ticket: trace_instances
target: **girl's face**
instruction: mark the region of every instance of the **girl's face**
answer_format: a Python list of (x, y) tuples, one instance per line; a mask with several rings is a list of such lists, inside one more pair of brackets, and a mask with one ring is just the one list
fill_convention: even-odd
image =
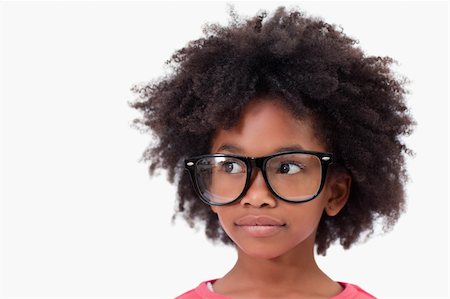
[[(248, 255), (267, 259), (279, 257), (287, 253), (296, 251), (313, 250), (315, 234), (320, 219), (324, 211), (333, 217), (344, 205), (349, 195), (350, 179), (349, 175), (333, 175), (329, 174), (325, 185), (320, 195), (311, 201), (303, 203), (288, 203), (274, 197), (269, 190), (259, 169), (254, 169), (250, 187), (245, 195), (239, 202), (225, 206), (211, 206), (212, 210), (216, 213), (223, 228), (228, 235), (240, 249)], [(261, 99), (250, 102), (245, 108), (237, 125), (231, 129), (218, 131), (212, 143), (212, 153), (232, 154), (256, 157), (268, 155), (288, 149), (308, 150), (326, 152), (325, 145), (316, 138), (309, 119), (301, 120), (294, 118), (288, 110), (272, 99)]]

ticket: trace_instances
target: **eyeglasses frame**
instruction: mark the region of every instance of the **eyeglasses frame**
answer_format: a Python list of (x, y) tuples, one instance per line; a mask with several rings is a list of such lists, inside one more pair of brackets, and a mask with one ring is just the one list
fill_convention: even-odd
[[(223, 154), (219, 153), (215, 154), (209, 154), (197, 156), (185, 159), (184, 163), (185, 169), (189, 172), (192, 183), (196, 192), (204, 203), (215, 206), (219, 206), (230, 205), (238, 201), (244, 197), (251, 185), (251, 179), (254, 168), (259, 168), (263, 175), (266, 185), (272, 194), (277, 198), (286, 202), (293, 203), (304, 203), (312, 200), (320, 194), (325, 184), (327, 174), (328, 166), (333, 163), (333, 154), (324, 152), (301, 150), (294, 151), (288, 151), (278, 152), (270, 155), (258, 157), (250, 157), (231, 154)], [(321, 178), (320, 185), (316, 193), (309, 198), (299, 201), (288, 200), (277, 194), (273, 189), (269, 182), (266, 171), (267, 161), (272, 158), (287, 154), (309, 154), (318, 157), (321, 164)], [(212, 158), (214, 157), (221, 157), (228, 158), (226, 157), (237, 159), (245, 163), (247, 168), (247, 173), (245, 185), (240, 195), (235, 199), (229, 202), (223, 203), (214, 203), (209, 201), (201, 192), (197, 180), (196, 169), (196, 165), (199, 160), (206, 158)]]

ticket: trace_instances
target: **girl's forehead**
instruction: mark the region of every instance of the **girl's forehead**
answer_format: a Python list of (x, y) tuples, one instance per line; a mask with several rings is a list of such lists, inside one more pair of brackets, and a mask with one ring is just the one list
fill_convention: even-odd
[(275, 100), (271, 99), (258, 100), (250, 102), (242, 111), (239, 119), (235, 126), (229, 129), (219, 129), (212, 141), (212, 151), (217, 151), (226, 145), (226, 148), (236, 148), (246, 152), (256, 152), (265, 154), (275, 152), (279, 149), (288, 148), (302, 148), (306, 150), (311, 150), (324, 151), (325, 147), (316, 137), (317, 135), (312, 124), (312, 118), (306, 116), (300, 120), (290, 112), (286, 106)]

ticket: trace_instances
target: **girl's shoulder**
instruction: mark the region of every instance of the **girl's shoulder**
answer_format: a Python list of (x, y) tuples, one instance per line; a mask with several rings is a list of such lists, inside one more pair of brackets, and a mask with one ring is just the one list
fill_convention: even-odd
[(343, 291), (337, 295), (331, 298), (332, 299), (376, 299), (376, 297), (370, 294), (362, 289), (358, 286), (350, 283), (342, 282), (337, 282), (343, 287)]
[[(213, 280), (205, 281), (201, 283), (195, 288), (186, 292), (175, 298), (176, 299), (230, 299), (232, 298), (213, 292), (210, 284), (214, 283), (215, 279)], [(338, 283), (343, 287), (343, 291), (339, 294), (329, 299), (372, 299), (377, 298), (362, 289), (358, 286), (353, 284), (342, 282)]]
[(207, 299), (205, 298), (212, 299), (232, 299), (226, 296), (213, 292), (210, 284), (215, 283), (216, 279), (214, 279), (212, 280), (205, 281), (201, 283), (195, 288), (186, 292), (175, 298), (176, 299)]

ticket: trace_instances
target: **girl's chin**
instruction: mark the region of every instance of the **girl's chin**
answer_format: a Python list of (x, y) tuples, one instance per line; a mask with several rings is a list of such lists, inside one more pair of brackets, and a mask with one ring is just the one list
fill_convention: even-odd
[(256, 259), (268, 260), (272, 260), (277, 258), (280, 257), (286, 253), (287, 253), (287, 251), (282, 249), (283, 248), (268, 248), (271, 247), (275, 247), (273, 246), (250, 246), (247, 244), (244, 246), (236, 245), (237, 248), (240, 255), (242, 254), (248, 257)]

